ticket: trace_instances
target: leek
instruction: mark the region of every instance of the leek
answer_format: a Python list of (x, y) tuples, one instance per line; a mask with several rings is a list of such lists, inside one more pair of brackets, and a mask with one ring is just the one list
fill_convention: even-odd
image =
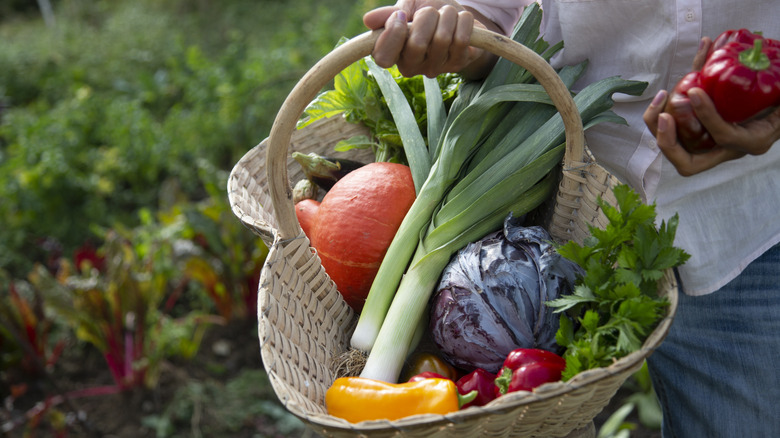
[[(364, 59), (371, 73), (375, 78), (393, 118), (399, 128), (398, 132), (404, 146), (404, 151), (411, 171), (416, 192), (419, 193), (421, 187), (430, 171), (431, 162), (424, 138), (417, 125), (414, 114), (402, 90), (389, 71), (378, 66), (372, 58), (368, 57)], [(440, 100), (441, 96), (437, 86), (437, 93)], [(412, 127), (417, 129), (407, 129)]]
[[(442, 94), (439, 87), (438, 82), (435, 78), (429, 78), (424, 76), (423, 81), (426, 99), (427, 123), (427, 135), (429, 144), (437, 144), (442, 133), (446, 122), (447, 113)], [(430, 160), (432, 163), (435, 159), (435, 152), (436, 148), (429, 148)]]

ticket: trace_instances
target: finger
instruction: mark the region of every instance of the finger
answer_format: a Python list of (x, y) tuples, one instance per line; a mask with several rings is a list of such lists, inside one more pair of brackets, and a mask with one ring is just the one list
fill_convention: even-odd
[(396, 8), (405, 11), (408, 17), (412, 17), (416, 9), (416, 4), (415, 0), (398, 0), (395, 5)]
[(438, 10), (430, 7), (426, 7), (417, 11), (412, 20), (403, 50), (397, 63), (400, 72), (405, 76), (412, 76), (419, 73), (424, 67), (429, 46), (435, 32), (439, 17)]
[(456, 28), (451, 43), (448, 55), (449, 59), (446, 70), (453, 72), (459, 71), (465, 67), (481, 55), (482, 51), (470, 46), (470, 39), (475, 23), (474, 15), (466, 11), (462, 11), (457, 14)]
[(643, 119), (650, 132), (656, 135), (659, 115), (662, 113), (665, 107), (668, 96), (668, 92), (665, 90), (660, 90), (654, 97), (651, 103), (645, 111), (643, 115)]
[(710, 169), (724, 162), (744, 156), (745, 154), (734, 150), (718, 147), (706, 153), (700, 154), (691, 154), (684, 149), (676, 140), (676, 131), (674, 119), (670, 114), (663, 113), (658, 116), (656, 135), (657, 143), (659, 148), (668, 160), (676, 169), (679, 174), (686, 177), (694, 175)]
[(368, 29), (375, 30), (383, 27), (388, 19), (399, 8), (392, 6), (387, 6), (374, 9), (365, 13), (363, 17), (363, 23)]
[(430, 77), (434, 77), (443, 71), (445, 65), (449, 62), (451, 46), (456, 29), (458, 18), (458, 12), (453, 6), (444, 6), (439, 11), (437, 23), (429, 45), (427, 49), (425, 63), (423, 73)]
[(748, 124), (749, 129), (753, 129), (753, 125), (759, 125), (762, 129), (761, 134), (763, 134), (761, 137), (764, 141), (770, 145), (780, 140), (780, 105), (771, 111), (768, 115), (758, 120), (754, 121)]
[(667, 157), (672, 163), (682, 162), (688, 159), (688, 152), (677, 142), (676, 135), (676, 130), (674, 118), (669, 113), (660, 113), (657, 117), (655, 124), (655, 131), (656, 142), (659, 148)]
[(742, 151), (752, 155), (760, 155), (768, 152), (771, 148), (780, 138), (780, 106), (761, 117), (756, 118), (742, 124), (737, 125), (733, 125), (734, 132), (733, 137), (738, 144), (730, 147)]
[(691, 104), (697, 116), (705, 125), (709, 122), (710, 124), (727, 126), (732, 124), (724, 121), (718, 112), (712, 100), (709, 96), (703, 89), (696, 87), (689, 89), (687, 94)]
[(745, 129), (737, 124), (726, 122), (717, 111), (712, 100), (706, 92), (700, 88), (693, 88), (688, 91), (690, 102), (697, 117), (706, 130), (708, 131), (715, 142), (719, 145), (726, 148), (736, 149), (742, 152), (749, 152), (745, 149), (745, 145), (751, 145), (755, 139), (751, 138), (751, 134)]
[(692, 70), (696, 71), (700, 70), (703, 66), (706, 60), (709, 51), (712, 45), (712, 40), (708, 37), (703, 37), (700, 42), (699, 48), (694, 58), (692, 66)]
[(392, 13), (385, 23), (385, 28), (379, 36), (376, 41), (372, 55), (378, 66), (385, 68), (389, 68), (396, 64), (405, 45), (408, 30), (407, 25), (407, 17), (405, 12), (399, 10)]
[(697, 117), (714, 141), (721, 147), (735, 151), (741, 154), (760, 155), (767, 152), (780, 137), (780, 108), (773, 111), (762, 117), (740, 124), (726, 122), (718, 113), (710, 97), (701, 88), (695, 88), (688, 91), (691, 104)]

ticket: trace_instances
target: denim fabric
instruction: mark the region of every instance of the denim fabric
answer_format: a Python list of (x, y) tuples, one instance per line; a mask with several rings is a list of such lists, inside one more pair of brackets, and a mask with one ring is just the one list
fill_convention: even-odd
[(667, 337), (659, 348), (648, 359), (651, 377), (663, 409), (663, 438), (697, 438), (738, 437), (755, 438), (780, 436), (780, 245), (776, 245), (748, 266), (742, 274), (715, 293), (696, 297), (680, 294), (677, 314)]

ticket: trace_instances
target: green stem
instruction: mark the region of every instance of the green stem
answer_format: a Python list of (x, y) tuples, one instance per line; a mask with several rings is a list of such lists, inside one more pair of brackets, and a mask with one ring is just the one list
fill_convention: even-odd
[(478, 390), (473, 390), (468, 393), (464, 395), (458, 393), (458, 399), (459, 407), (461, 408), (466, 404), (471, 402), (476, 399), (479, 394)]
[(759, 38), (754, 41), (754, 45), (751, 49), (745, 50), (739, 53), (739, 62), (752, 70), (757, 71), (765, 70), (769, 68), (771, 63), (767, 54), (764, 53), (762, 49), (763, 44), (762, 39)]

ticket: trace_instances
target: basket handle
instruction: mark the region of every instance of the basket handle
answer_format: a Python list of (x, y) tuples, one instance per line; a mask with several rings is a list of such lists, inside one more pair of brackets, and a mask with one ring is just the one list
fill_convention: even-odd
[[(287, 156), (292, 134), (296, 128), (297, 122), (307, 106), (327, 84), (348, 66), (370, 54), (382, 29), (363, 33), (339, 46), (320, 60), (302, 77), (284, 101), (271, 128), (267, 145), (266, 172), (274, 213), (277, 219), (279, 239), (289, 239), (298, 236), (302, 232), (295, 213), (291, 187), (287, 180)], [(505, 36), (479, 28), (474, 28), (469, 44), (505, 58), (528, 70), (539, 82), (548, 94), (563, 120), (566, 140), (565, 162), (581, 160), (585, 151), (585, 143), (582, 121), (570, 92), (549, 63), (532, 50)]]

